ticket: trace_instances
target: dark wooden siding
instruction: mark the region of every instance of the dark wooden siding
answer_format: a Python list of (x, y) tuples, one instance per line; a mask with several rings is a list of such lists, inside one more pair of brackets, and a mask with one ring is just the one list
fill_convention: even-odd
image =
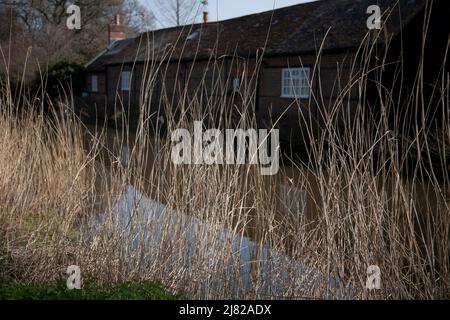
[[(353, 60), (353, 54), (342, 53), (326, 54), (321, 57), (320, 61), (316, 61), (316, 55), (308, 55), (302, 56), (266, 58), (261, 69), (258, 102), (258, 117), (261, 126), (268, 126), (272, 123), (278, 121), (277, 127), (280, 131), (282, 143), (291, 144), (295, 147), (303, 145), (302, 136), (307, 133), (302, 131), (302, 121), (312, 122), (316, 131), (323, 126), (324, 120), (322, 116), (324, 111), (336, 105), (338, 97), (344, 97), (345, 103), (338, 103), (343, 112), (347, 112), (356, 107), (357, 95), (355, 88), (347, 92), (345, 88), (348, 84)], [(282, 97), (282, 68), (292, 67), (310, 67), (310, 81), (312, 86), (309, 99), (298, 99)]]
[[(91, 96), (100, 95), (104, 95), (106, 91), (105, 75), (106, 74), (98, 72), (100, 73), (87, 73), (85, 79), (86, 86), (86, 90), (89, 94)], [(93, 92), (92, 89), (92, 76), (93, 76), (96, 75), (98, 79), (98, 92)]]
[[(218, 107), (210, 104), (210, 94), (213, 89), (213, 85), (219, 84), (219, 90), (215, 89), (216, 101), (220, 101), (220, 96), (228, 95), (227, 100), (229, 111), (243, 106), (243, 102), (239, 94), (234, 94), (231, 87), (233, 78), (238, 77), (248, 84), (254, 86), (255, 99), (249, 99), (245, 102), (248, 111), (256, 111), (261, 126), (267, 126), (269, 118), (276, 119), (281, 116), (278, 126), (283, 136), (289, 141), (292, 135), (298, 136), (302, 115), (308, 119), (312, 116), (319, 126), (323, 121), (320, 116), (319, 108), (331, 108), (336, 102), (336, 98), (343, 93), (344, 87), (348, 82), (354, 54), (337, 53), (333, 54), (325, 54), (321, 57), (320, 66), (314, 74), (316, 62), (316, 55), (285, 57), (267, 57), (263, 62), (258, 76), (255, 71), (256, 67), (256, 59), (222, 59), (214, 64), (208, 61), (186, 62), (169, 62), (159, 66), (159, 73), (154, 77), (148, 72), (155, 72), (153, 66), (153, 71), (149, 71), (145, 64), (108, 66), (106, 73), (107, 81), (104, 75), (99, 75), (99, 96), (103, 93), (107, 82), (107, 95), (109, 116), (123, 112), (131, 119), (137, 120), (141, 106), (150, 107), (151, 112), (157, 111), (163, 115), (169, 105), (175, 110), (195, 96), (198, 101), (211, 108)], [(310, 72), (312, 88), (310, 99), (301, 99), (285, 98), (281, 96), (282, 76), (282, 69), (288, 67), (298, 67), (303, 66), (310, 68)], [(131, 71), (131, 86), (130, 91), (121, 91), (120, 76), (122, 71)], [(357, 92), (353, 89), (352, 94), (345, 97), (355, 102), (357, 97)], [(156, 79), (151, 86), (147, 84), (150, 78)], [(188, 96), (181, 95), (186, 87)], [(90, 80), (88, 76), (86, 85), (90, 86)], [(203, 90), (198, 90), (204, 80)]]

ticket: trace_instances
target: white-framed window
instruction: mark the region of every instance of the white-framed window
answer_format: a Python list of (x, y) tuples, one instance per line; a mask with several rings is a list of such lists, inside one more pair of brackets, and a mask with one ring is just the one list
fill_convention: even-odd
[(96, 93), (97, 91), (98, 93), (98, 76), (96, 75), (92, 75), (91, 80), (91, 91)]
[(304, 67), (306, 68), (282, 68), (282, 84), (281, 97), (290, 98), (309, 98), (310, 94), (310, 87), (309, 82), (310, 72), (310, 68)]
[(124, 71), (122, 72), (121, 73), (121, 90), (124, 91), (128, 91), (130, 90), (131, 82), (131, 73), (128, 71)]

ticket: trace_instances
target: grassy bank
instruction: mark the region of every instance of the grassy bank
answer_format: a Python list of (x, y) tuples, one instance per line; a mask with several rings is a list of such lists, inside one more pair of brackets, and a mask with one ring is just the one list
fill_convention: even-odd
[(179, 295), (174, 295), (170, 294), (159, 285), (149, 281), (131, 281), (117, 284), (114, 286), (102, 286), (96, 283), (94, 279), (88, 278), (83, 281), (83, 285), (81, 290), (71, 290), (67, 289), (66, 279), (62, 279), (48, 284), (38, 283), (27, 283), (9, 282), (0, 284), (0, 300), (174, 300), (182, 297)]

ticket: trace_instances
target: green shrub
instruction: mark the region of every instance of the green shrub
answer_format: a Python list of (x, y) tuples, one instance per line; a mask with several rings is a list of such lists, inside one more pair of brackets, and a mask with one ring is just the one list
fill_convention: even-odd
[[(60, 95), (70, 94), (79, 95), (81, 91), (80, 83), (82, 82), (82, 74), (83, 66), (75, 62), (63, 60), (51, 65), (50, 65), (47, 71), (46, 88), (46, 92), (52, 97), (56, 97)], [(41, 79), (38, 77), (36, 80), (38, 85), (42, 85)]]

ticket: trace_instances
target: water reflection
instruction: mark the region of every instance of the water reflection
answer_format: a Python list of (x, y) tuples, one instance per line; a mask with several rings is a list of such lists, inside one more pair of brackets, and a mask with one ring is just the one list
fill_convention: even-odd
[[(145, 268), (146, 263), (160, 258), (163, 251), (167, 254), (167, 248), (171, 248), (169, 260), (174, 268), (187, 268), (194, 267), (197, 259), (202, 259), (209, 267), (210, 274), (206, 274), (199, 281), (204, 282), (199, 285), (205, 289), (211, 286), (212, 277), (217, 275), (217, 282), (225, 279), (233, 289), (237, 297), (243, 297), (249, 292), (256, 293), (260, 298), (269, 297), (301, 296), (302, 291), (320, 288), (319, 284), (322, 280), (322, 275), (318, 272), (300, 262), (279, 253), (267, 246), (258, 244), (247, 237), (242, 236), (231, 230), (207, 223), (183, 213), (176, 212), (165, 206), (150, 199), (131, 185), (127, 185), (117, 204), (113, 208), (111, 216), (105, 213), (98, 216), (94, 226), (94, 239), (104, 225), (114, 225), (119, 228), (121, 235), (121, 248), (123, 255), (127, 257), (130, 264), (138, 263), (140, 267)], [(338, 281), (334, 278), (330, 278), (328, 291), (324, 295), (332, 295), (335, 299), (340, 297)]]

